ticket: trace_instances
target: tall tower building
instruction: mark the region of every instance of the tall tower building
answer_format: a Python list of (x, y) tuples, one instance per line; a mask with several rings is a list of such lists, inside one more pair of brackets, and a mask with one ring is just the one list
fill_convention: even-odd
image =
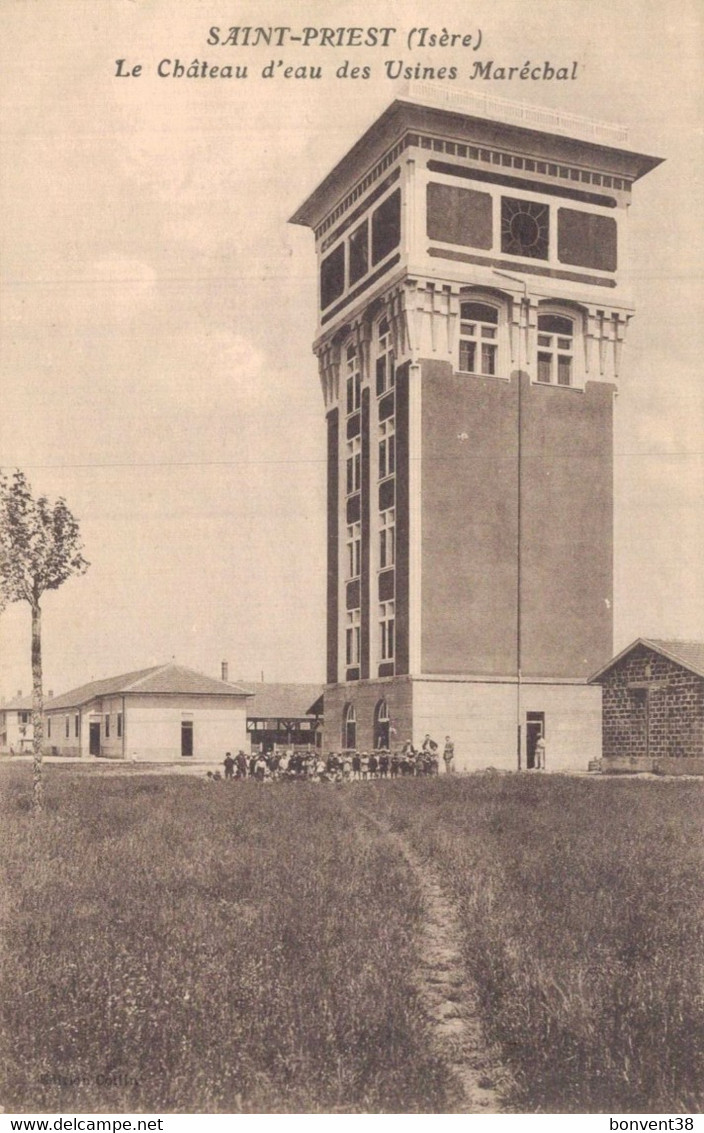
[(544, 734), (550, 767), (584, 766), (601, 752), (600, 691), (585, 680), (611, 657), (613, 602), (613, 404), (627, 323), (634, 311), (629, 284), (627, 220), (632, 184), (661, 160), (630, 151), (620, 127), (429, 84), (415, 84), (376, 120), (291, 218), (314, 229), (319, 269), (319, 311), (315, 347), (325, 405), (328, 455), (326, 748), (392, 746), (452, 735), (459, 768), (534, 766), (536, 739)]

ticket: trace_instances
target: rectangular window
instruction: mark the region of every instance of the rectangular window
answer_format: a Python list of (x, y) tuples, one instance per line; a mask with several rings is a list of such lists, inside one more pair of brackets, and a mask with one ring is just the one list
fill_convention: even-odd
[(110, 736), (110, 715), (109, 713), (105, 715), (105, 737), (107, 740)]
[(47, 716), (47, 738), (51, 738), (51, 724), (52, 720), (51, 716)]
[(383, 422), (379, 428), (380, 439), (378, 447), (379, 469), (379, 480), (392, 475), (395, 471), (395, 422), (393, 417)]
[(494, 376), (497, 372), (498, 309), (486, 303), (471, 302), (461, 304), (460, 341), (459, 369), (463, 372)]
[(356, 348), (353, 344), (347, 347), (346, 358), (346, 379), (347, 413), (349, 415), (359, 410), (361, 402), (361, 372)]
[(551, 378), (551, 355), (543, 352), (539, 352), (538, 357), (538, 381), (543, 382), (550, 382)]
[(380, 569), (384, 569), (394, 565), (395, 559), (395, 508), (390, 508), (380, 514), (380, 522), (379, 565)]
[(574, 336), (574, 321), (566, 316), (555, 314), (545, 314), (538, 317), (538, 335), (537, 378), (539, 382), (554, 383), (563, 386), (571, 386), (573, 379), (572, 369)]
[(358, 665), (360, 660), (361, 629), (360, 618), (360, 609), (347, 612), (346, 637), (346, 665), (349, 667)]
[(350, 285), (354, 284), (366, 274), (369, 268), (368, 239), (368, 232), (369, 228), (368, 221), (365, 220), (352, 234), (349, 239), (349, 263), (348, 268)]
[(394, 656), (394, 638), (395, 604), (393, 600), (379, 604), (380, 655), (382, 661), (392, 660)]
[(117, 713), (117, 734), (118, 738), (122, 738), (122, 713)]
[(426, 207), (428, 236), (431, 240), (489, 250), (492, 246), (492, 198), (490, 194), (431, 181), (427, 187), (427, 198)]
[(67, 715), (66, 714), (65, 721), (65, 737), (69, 739), (70, 731), (69, 716)]
[(80, 718), (79, 714), (75, 714), (74, 721), (74, 734), (75, 738), (78, 738), (80, 733)]
[(375, 265), (387, 256), (400, 243), (400, 230), (401, 216), (400, 203), (401, 197), (400, 192), (397, 188), (374, 212), (372, 216), (372, 264)]
[(571, 386), (571, 356), (558, 355), (558, 370), (557, 381), (559, 385), (566, 386)]
[(347, 442), (346, 479), (346, 494), (351, 495), (359, 491), (361, 484), (361, 440), (358, 436)]
[(361, 572), (361, 523), (357, 522), (347, 526), (347, 577), (350, 579), (359, 577)]
[(378, 328), (376, 371), (376, 392), (378, 397), (382, 396), (386, 391), (393, 388), (395, 380), (395, 369), (389, 324), (387, 319), (383, 318), (380, 322)]
[(345, 280), (345, 247), (343, 242), (328, 256), (322, 261), (320, 269), (320, 299), (321, 309), (324, 309), (343, 293)]

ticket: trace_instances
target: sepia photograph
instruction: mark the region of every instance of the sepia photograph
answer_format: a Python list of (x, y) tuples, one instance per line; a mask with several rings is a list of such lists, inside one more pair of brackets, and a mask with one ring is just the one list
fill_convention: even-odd
[(477, 0), (229, 0), (4, 0), (0, 6), (0, 908), (0, 1111), (5, 1130), (180, 1131), (234, 1117), (457, 1115), (511, 1129), (568, 1114), (589, 1130), (694, 1130), (704, 1103), (704, 423), (700, 328), (704, 325), (704, 11), (696, 0)]

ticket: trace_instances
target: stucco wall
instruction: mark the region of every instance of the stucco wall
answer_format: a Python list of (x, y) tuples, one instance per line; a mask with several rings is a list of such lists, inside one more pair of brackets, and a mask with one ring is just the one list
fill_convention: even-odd
[(187, 761), (181, 754), (181, 721), (188, 719), (193, 720), (193, 760), (221, 763), (227, 751), (235, 752), (248, 748), (245, 699), (238, 702), (225, 697), (151, 696), (130, 696), (125, 698), (126, 708), (125, 758), (152, 761)]
[(457, 771), (472, 771), (492, 767), (508, 770), (518, 769), (518, 725), (520, 721), (522, 746), (521, 767), (526, 767), (526, 713), (544, 712), (548, 770), (587, 770), (589, 761), (601, 757), (601, 694), (599, 688), (585, 685), (522, 684), (520, 690), (515, 682), (474, 682), (461, 679), (421, 679), (400, 678), (327, 687), (325, 694), (325, 719), (324, 750), (338, 750), (342, 745), (342, 723), (346, 705), (351, 702), (356, 708), (358, 750), (371, 750), (373, 746), (374, 709), (380, 699), (386, 699), (392, 728), (391, 747), (399, 747), (410, 737), (418, 748), (428, 732), (442, 749), (446, 735), (450, 735), (455, 743)]
[(492, 767), (508, 770), (518, 770), (518, 725), (521, 724), (521, 768), (526, 768), (526, 713), (543, 712), (545, 717), (546, 765), (548, 770), (587, 770), (589, 761), (601, 756), (601, 698), (598, 690), (586, 685), (523, 684), (519, 689), (516, 683), (485, 683), (456, 680), (421, 680), (413, 682), (413, 739), (418, 745), (427, 732), (443, 747), (445, 736), (449, 734), (455, 745), (455, 765), (457, 770), (472, 771)]

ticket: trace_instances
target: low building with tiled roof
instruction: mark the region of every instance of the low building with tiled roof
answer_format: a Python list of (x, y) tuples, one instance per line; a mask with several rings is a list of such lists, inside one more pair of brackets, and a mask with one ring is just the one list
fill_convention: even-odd
[(52, 754), (79, 757), (88, 756), (162, 762), (188, 760), (221, 763), (227, 751), (235, 752), (247, 746), (247, 702), (252, 694), (246, 688), (202, 674), (180, 665), (170, 663), (90, 682), (53, 698), (45, 704), (45, 741)]
[(602, 685), (602, 764), (605, 771), (646, 771), (672, 774), (683, 773), (704, 774), (704, 642), (639, 638), (591, 677), (589, 683)]
[(242, 684), (252, 692), (253, 696), (248, 705), (248, 730), (251, 747), (271, 750), (275, 747), (311, 747), (320, 745), (323, 719), (323, 685), (307, 683), (288, 683), (256, 682), (241, 680)]

